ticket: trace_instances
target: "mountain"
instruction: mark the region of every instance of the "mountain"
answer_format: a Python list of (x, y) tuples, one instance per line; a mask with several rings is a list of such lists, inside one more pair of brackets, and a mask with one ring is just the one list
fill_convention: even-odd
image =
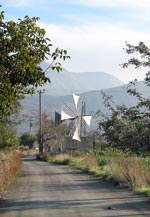
[[(73, 99), (72, 95), (60, 96), (54, 96), (50, 95), (42, 94), (42, 112), (48, 113), (51, 117), (52, 118), (54, 118), (55, 111), (60, 112), (60, 108), (65, 104), (73, 109), (74, 108)], [(77, 94), (81, 96), (80, 98), (79, 105), (79, 111), (81, 107), (82, 100), (85, 100), (86, 104), (86, 110), (88, 114), (92, 114), (100, 110), (105, 113), (109, 112), (108, 111), (104, 105), (103, 102), (103, 98), (100, 90), (95, 90), (97, 91), (90, 91), (85, 93)], [(114, 100), (115, 105), (120, 105), (125, 104), (128, 108), (137, 104), (137, 100), (136, 97), (130, 96), (126, 91), (127, 85), (123, 85), (123, 86), (106, 89), (102, 90), (108, 95), (112, 95)], [(39, 112), (39, 96), (40, 95), (36, 94), (32, 96), (28, 96), (25, 100), (22, 101), (23, 112), (27, 114), (32, 116), (36, 116), (36, 120), (37, 119)], [(144, 82), (140, 82), (136, 84), (134, 88), (135, 88), (143, 94), (143, 96), (148, 97), (150, 96), (150, 87), (146, 86)], [(26, 122), (25, 125), (27, 126)]]
[[(101, 90), (91, 91), (79, 94), (77, 95), (80, 95), (80, 99), (79, 104), (80, 106), (83, 99), (86, 101), (87, 109), (87, 111), (91, 113), (98, 111), (99, 109), (103, 111), (103, 112), (107, 111), (103, 103), (103, 99), (101, 91), (105, 92), (108, 95), (112, 95), (115, 103), (117, 105), (125, 104), (129, 107), (134, 105), (137, 103), (137, 99), (134, 97), (127, 94), (126, 89), (127, 85), (123, 85), (123, 86), (106, 89)], [(49, 95), (45, 94), (42, 94), (42, 108), (43, 112), (51, 114), (55, 111), (61, 112), (60, 111), (61, 106), (65, 105), (65, 104), (71, 107), (75, 106), (74, 105), (73, 103), (73, 99), (72, 95), (58, 96)], [(36, 94), (32, 96), (27, 96), (25, 100), (22, 101), (22, 106), (24, 109), (25, 113), (31, 113), (32, 110), (33, 112), (38, 114), (39, 104), (39, 96), (40, 95)], [(146, 91), (145, 89), (144, 94), (144, 95), (148, 93), (147, 89)], [(138, 86), (141, 87), (142, 83)]]
[[(75, 73), (73, 72), (69, 72), (63, 68), (62, 72), (57, 72), (52, 70), (48, 70), (46, 75), (50, 78), (51, 82), (50, 84), (47, 84), (43, 87), (46, 91), (45, 95), (46, 94), (54, 95), (58, 95), (56, 96), (72, 94), (72, 92), (79, 93), (87, 92), (90, 91), (103, 89), (110, 88), (123, 85), (124, 83), (114, 76), (104, 72), (79, 72)], [(47, 64), (43, 63), (41, 68), (46, 69), (47, 68)]]

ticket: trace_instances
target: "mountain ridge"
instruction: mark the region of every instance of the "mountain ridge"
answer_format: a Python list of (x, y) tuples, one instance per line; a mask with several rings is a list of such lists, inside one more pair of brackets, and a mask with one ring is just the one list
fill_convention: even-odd
[[(79, 108), (81, 108), (81, 104), (83, 99), (85, 100), (86, 104), (86, 110), (87, 114), (92, 114), (100, 110), (104, 113), (109, 113), (108, 109), (104, 106), (103, 99), (101, 92), (102, 91), (103, 91), (108, 95), (112, 95), (114, 100), (115, 105), (120, 105), (124, 104), (128, 107), (135, 106), (138, 102), (137, 98), (130, 95), (126, 92), (126, 89), (128, 85), (122, 85), (124, 86), (115, 87), (107, 89), (99, 90), (95, 90), (79, 94), (77, 95), (80, 95)], [(61, 108), (64, 104), (64, 101), (69, 107), (74, 108), (73, 99), (72, 95), (56, 96), (52, 95), (48, 95), (44, 93), (43, 95), (42, 93), (42, 113), (46, 113), (53, 119), (54, 119), (55, 111), (59, 112), (60, 113)], [(26, 97), (21, 103), (23, 108), (23, 113), (28, 114), (28, 116), (33, 116), (37, 118), (35, 119), (38, 119), (39, 111), (39, 96), (40, 95), (36, 94), (35, 95)], [(142, 93), (144, 97), (149, 97), (150, 93), (150, 87), (146, 86), (142, 81), (137, 83), (135, 87)], [(27, 123), (24, 123), (25, 128), (21, 128), (23, 129), (27, 129)], [(19, 131), (23, 131), (20, 127), (19, 126)]]
[[(45, 94), (56, 95), (58, 96), (63, 95), (68, 95), (69, 92), (70, 94), (74, 92), (79, 93), (87, 92), (88, 91), (104, 89), (123, 85), (124, 83), (114, 76), (108, 73), (104, 72), (70, 72), (65, 69), (64, 69), (59, 73), (55, 71), (49, 69), (47, 72), (47, 77), (49, 77), (51, 81), (51, 83), (43, 86), (47, 93)], [(43, 63), (42, 68), (47, 68), (47, 63)]]

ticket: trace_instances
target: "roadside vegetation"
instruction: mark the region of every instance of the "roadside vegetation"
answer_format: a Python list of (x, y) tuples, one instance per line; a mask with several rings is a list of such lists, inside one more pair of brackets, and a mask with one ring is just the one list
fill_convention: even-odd
[(13, 150), (9, 151), (11, 150), (7, 151), (0, 151), (0, 197), (4, 194), (7, 189), (16, 181), (16, 179), (20, 173), (21, 165), (21, 158), (20, 154), (16, 151)]
[(51, 163), (58, 163), (64, 165), (68, 165), (72, 166), (81, 170), (85, 173), (95, 175), (93, 176), (101, 178), (107, 181), (113, 182), (116, 186), (123, 188), (130, 188), (136, 192), (140, 192), (144, 193), (148, 196), (150, 196), (150, 157), (145, 158), (125, 155), (125, 154), (119, 151), (115, 150), (108, 149), (108, 150), (103, 151), (96, 155), (93, 153), (82, 154), (76, 153), (72, 156), (68, 154), (51, 155), (46, 153), (44, 159)]

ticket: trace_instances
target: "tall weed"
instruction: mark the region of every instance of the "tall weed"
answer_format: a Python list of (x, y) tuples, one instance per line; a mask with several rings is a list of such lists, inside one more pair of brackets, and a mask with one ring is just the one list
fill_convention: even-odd
[(91, 155), (85, 155), (84, 162), (85, 160), (85, 168), (90, 169), (98, 169), (98, 157), (93, 154), (89, 154)]
[(21, 167), (21, 157), (19, 153), (15, 151), (2, 152), (1, 150), (0, 155), (0, 193), (1, 193), (7, 190), (11, 184), (15, 182), (16, 179), (19, 174)]
[(139, 189), (145, 187), (149, 187), (150, 185), (150, 171), (145, 167), (143, 163), (143, 159), (138, 157), (113, 157), (115, 158), (111, 158), (110, 161), (109, 168), (110, 166), (110, 171), (114, 179), (119, 183), (126, 184), (130, 187), (134, 189)]

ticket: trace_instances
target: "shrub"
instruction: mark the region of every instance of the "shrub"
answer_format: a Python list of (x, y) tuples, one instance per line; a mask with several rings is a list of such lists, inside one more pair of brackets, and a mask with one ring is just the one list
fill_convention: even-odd
[(5, 126), (2, 124), (0, 124), (0, 150), (11, 148), (16, 148), (18, 144), (18, 140), (16, 136), (16, 131), (9, 128), (10, 127)]
[(1, 150), (0, 155), (0, 193), (1, 193), (7, 190), (11, 184), (15, 182), (16, 179), (19, 174), (21, 167), (21, 158), (19, 153), (15, 151), (3, 152)]
[(20, 145), (28, 146), (31, 150), (33, 147), (34, 142), (37, 140), (37, 139), (36, 135), (32, 134), (28, 132), (26, 132), (22, 134), (20, 138)]

